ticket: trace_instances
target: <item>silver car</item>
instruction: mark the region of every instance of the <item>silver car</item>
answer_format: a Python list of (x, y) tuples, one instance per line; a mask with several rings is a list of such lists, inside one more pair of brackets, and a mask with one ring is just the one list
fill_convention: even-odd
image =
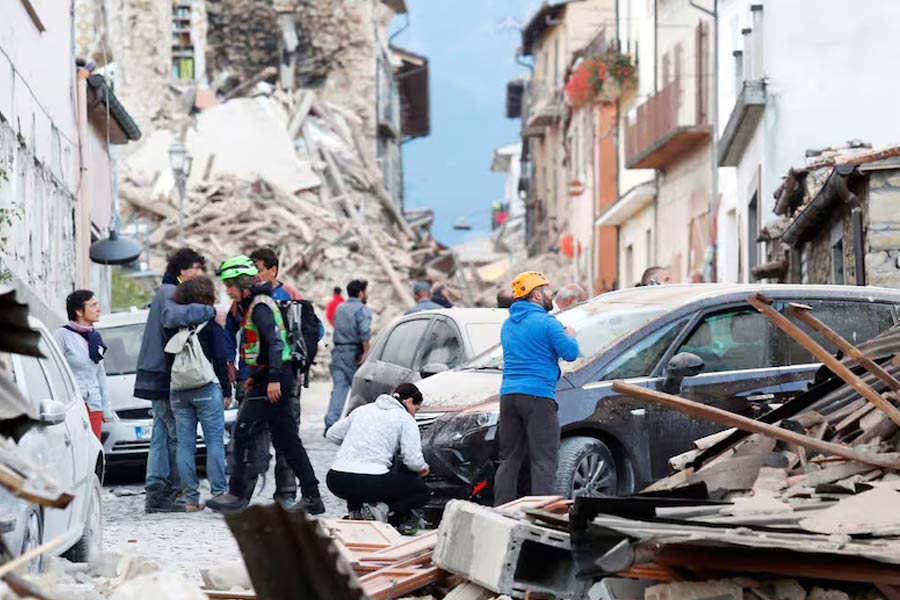
[[(138, 357), (149, 310), (134, 310), (104, 315), (97, 325), (108, 348), (104, 359), (111, 405), (114, 415), (112, 421), (102, 425), (102, 440), (105, 457), (109, 466), (144, 466), (148, 457), (152, 427), (151, 401), (134, 397), (133, 393)], [(237, 411), (235, 406), (225, 411), (225, 445), (229, 443), (231, 430), (236, 419)], [(197, 455), (199, 464), (205, 452), (201, 429), (198, 424), (197, 435)]]
[[(40, 334), (39, 348), (44, 358), (15, 354), (0, 353), (0, 369), (14, 384), (25, 400), (31, 404), (39, 422), (15, 439), (16, 448), (24, 458), (41, 469), (65, 490), (73, 492), (74, 500), (65, 508), (43, 507), (14, 496), (4, 488), (0, 488), (0, 529), (5, 547), (15, 555), (31, 550), (52, 539), (63, 538), (63, 543), (51, 554), (61, 554), (75, 561), (86, 561), (96, 556), (102, 548), (102, 484), (104, 465), (100, 444), (91, 429), (87, 411), (73, 374), (49, 332), (35, 317), (28, 317), (29, 327)], [(41, 569), (41, 558), (36, 558), (28, 563), (28, 571), (34, 573)]]

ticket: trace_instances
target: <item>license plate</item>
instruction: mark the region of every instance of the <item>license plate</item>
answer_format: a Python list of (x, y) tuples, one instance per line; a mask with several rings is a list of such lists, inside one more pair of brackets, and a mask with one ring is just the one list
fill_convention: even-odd
[(142, 440), (150, 437), (151, 432), (151, 428), (147, 428), (139, 426), (135, 427), (136, 440)]

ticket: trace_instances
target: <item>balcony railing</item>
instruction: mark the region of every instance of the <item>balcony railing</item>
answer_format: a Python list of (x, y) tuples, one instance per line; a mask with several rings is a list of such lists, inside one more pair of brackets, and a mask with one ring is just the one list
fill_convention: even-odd
[(523, 122), (526, 135), (542, 135), (544, 128), (551, 125), (562, 117), (565, 109), (562, 86), (549, 81), (541, 80), (533, 80), (528, 84), (523, 106)]
[[(636, 122), (626, 124), (626, 167), (631, 168), (651, 168), (662, 169), (710, 136), (710, 127), (705, 121), (705, 117), (701, 111), (690, 111), (686, 105), (681, 76), (677, 77), (659, 92), (637, 108)], [(701, 90), (695, 101), (701, 103), (705, 95)]]

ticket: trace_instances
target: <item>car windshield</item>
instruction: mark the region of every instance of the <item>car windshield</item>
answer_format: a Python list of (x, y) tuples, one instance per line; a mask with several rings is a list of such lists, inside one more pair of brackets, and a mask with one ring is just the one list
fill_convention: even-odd
[(500, 330), (503, 323), (468, 323), (465, 327), (470, 339), (473, 349), (475, 355), (479, 355), (494, 346), (500, 338)]
[(100, 332), (107, 349), (104, 359), (105, 368), (107, 375), (124, 375), (136, 373), (137, 361), (141, 346), (145, 323), (137, 323), (126, 325), (104, 328)]
[[(616, 339), (665, 312), (668, 307), (640, 304), (601, 302), (592, 302), (575, 307), (556, 316), (564, 326), (571, 326), (575, 331), (579, 346), (579, 357), (576, 361), (559, 363), (563, 373), (573, 372), (600, 353)], [(498, 344), (486, 352), (476, 357), (461, 368), (468, 370), (503, 370), (503, 356), (502, 347)]]

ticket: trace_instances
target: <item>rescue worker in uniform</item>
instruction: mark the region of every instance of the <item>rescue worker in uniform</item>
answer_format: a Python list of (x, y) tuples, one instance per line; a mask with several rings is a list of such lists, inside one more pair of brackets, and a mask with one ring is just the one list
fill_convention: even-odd
[(271, 283), (257, 281), (258, 269), (252, 260), (245, 256), (238, 256), (224, 262), (218, 271), (229, 296), (241, 305), (243, 316), (240, 333), (240, 350), (242, 363), (249, 368), (246, 397), (234, 429), (234, 465), (229, 484), (229, 492), (210, 500), (207, 504), (209, 508), (223, 512), (234, 512), (244, 509), (248, 503), (253, 488), (247, 484), (253, 480), (256, 442), (261, 428), (267, 427), (276, 450), (282, 453), (300, 483), (303, 498), (294, 505), (312, 514), (321, 514), (326, 511), (318, 489), (319, 483), (298, 434), (296, 424), (291, 412), (290, 395), (295, 383), (287, 332), (281, 311), (271, 296)]
[(519, 473), (527, 453), (530, 461), (531, 495), (554, 495), (560, 438), (555, 389), (560, 375), (559, 360), (574, 361), (578, 356), (579, 349), (574, 330), (564, 326), (550, 313), (553, 309), (553, 297), (548, 281), (538, 272), (523, 272), (512, 281), (512, 291), (515, 300), (501, 329), (501, 341), (504, 358), (499, 420), (500, 462), (495, 478), (494, 504), (500, 505), (518, 498)]
[(353, 280), (347, 286), (348, 299), (337, 307), (334, 320), (334, 331), (331, 372), (333, 381), (333, 388), (325, 421), (325, 432), (340, 419), (353, 377), (361, 364), (365, 361), (369, 348), (372, 315), (371, 310), (367, 305), (367, 282), (363, 280)]

